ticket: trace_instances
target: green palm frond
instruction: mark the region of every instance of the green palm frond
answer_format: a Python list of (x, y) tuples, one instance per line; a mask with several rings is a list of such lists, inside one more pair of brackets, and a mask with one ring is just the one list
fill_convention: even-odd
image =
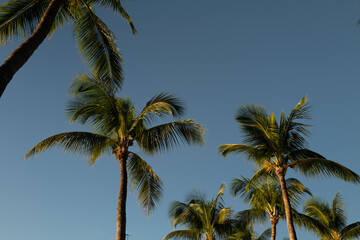
[(323, 224), (327, 226), (329, 226), (331, 222), (332, 216), (331, 218), (332, 212), (329, 205), (315, 198), (314, 198), (307, 200), (304, 205), (304, 210), (305, 214), (316, 219)]
[(149, 100), (146, 105), (137, 118), (134, 124), (133, 129), (139, 121), (147, 124), (151, 124), (153, 122), (154, 118), (158, 117), (162, 118), (164, 117), (171, 116), (176, 118), (182, 116), (184, 112), (184, 102), (180, 99), (173, 96), (167, 93), (161, 93), (156, 95)]
[(159, 152), (167, 150), (172, 147), (176, 147), (183, 143), (192, 144), (204, 144), (203, 138), (204, 128), (200, 127), (202, 126), (191, 119), (186, 119), (188, 120), (179, 121), (158, 125), (144, 131), (138, 136), (134, 136), (136, 140), (139, 145), (146, 153), (151, 154), (155, 152)]
[(95, 15), (95, 14), (90, 6), (85, 6), (78, 10), (74, 20), (75, 23), (74, 30), (75, 39), (81, 54), (84, 59), (89, 63), (92, 68), (92, 72), (96, 72), (100, 76), (106, 79), (110, 79), (117, 88), (121, 88), (123, 80), (122, 69), (121, 64), (122, 60), (116, 45), (116, 38), (106, 25), (99, 17)]
[(12, 0), (5, 3), (0, 6), (0, 45), (3, 45), (12, 40), (16, 40), (20, 37), (25, 37), (31, 34), (35, 29), (50, 2), (49, 0)]
[(153, 170), (141, 157), (134, 153), (130, 153), (130, 155), (127, 164), (128, 171), (129, 173), (130, 185), (133, 189), (137, 189), (139, 192), (138, 196), (138, 200), (141, 206), (145, 211), (149, 215), (154, 209), (156, 205), (159, 201), (162, 195), (162, 187), (163, 185), (160, 179)]
[(255, 147), (247, 145), (241, 144), (225, 144), (218, 147), (218, 151), (223, 157), (227, 156), (229, 153), (242, 154), (247, 158), (245, 159), (253, 161), (257, 164), (260, 165), (267, 159), (271, 158), (273, 155), (272, 153), (261, 147)]
[(349, 225), (342, 229), (342, 232), (341, 230), (340, 234), (342, 237), (342, 239), (346, 240), (351, 239), (355, 239), (360, 237), (360, 222), (356, 222)]
[(335, 196), (332, 202), (332, 208), (331, 206), (332, 214), (332, 221), (336, 223), (337, 223), (339, 229), (341, 229), (345, 227), (346, 219), (346, 213), (344, 207), (345, 209), (345, 203), (342, 197), (339, 192), (335, 195)]
[(303, 174), (307, 177), (315, 177), (320, 175), (339, 178), (345, 181), (356, 183), (360, 183), (360, 176), (351, 170), (336, 162), (321, 158), (312, 158), (310, 159), (304, 159), (293, 162), (293, 166), (295, 166), (295, 170), (297, 170)]
[(186, 230), (180, 230), (174, 231), (166, 235), (162, 240), (167, 240), (172, 238), (175, 239), (182, 240), (180, 239), (187, 240), (200, 240), (200, 236), (201, 236), (199, 232), (195, 230), (188, 229)]
[(331, 232), (323, 223), (319, 221), (315, 218), (298, 212), (294, 209), (292, 209), (292, 213), (294, 222), (296, 225), (305, 229), (308, 231), (314, 232), (318, 232), (320, 235), (325, 236), (331, 236)]
[(25, 159), (29, 158), (41, 152), (51, 148), (56, 147), (61, 148), (65, 152), (77, 153), (81, 155), (89, 156), (90, 158), (95, 160), (98, 156), (99, 151), (103, 151), (103, 149), (107, 147), (111, 147), (111, 140), (107, 137), (92, 133), (86, 132), (67, 132), (65, 133), (57, 134), (43, 140), (37, 144), (25, 155)]

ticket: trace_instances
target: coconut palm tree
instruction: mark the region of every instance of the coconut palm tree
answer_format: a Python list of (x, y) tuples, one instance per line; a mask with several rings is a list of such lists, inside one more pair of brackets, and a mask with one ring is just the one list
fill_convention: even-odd
[(344, 208), (344, 202), (340, 194), (338, 192), (334, 198), (331, 204), (329, 204), (318, 199), (314, 198), (307, 201), (304, 206), (305, 214), (314, 218), (320, 222), (324, 227), (328, 229), (328, 232), (316, 231), (321, 238), (321, 240), (341, 240), (360, 239), (360, 221), (347, 225), (346, 224), (346, 214)]
[[(276, 240), (276, 228), (279, 220), (285, 217), (284, 205), (283, 202), (281, 188), (279, 181), (275, 178), (267, 177), (254, 182), (250, 182), (250, 179), (242, 177), (241, 179), (233, 179), (231, 186), (231, 192), (234, 197), (239, 196), (246, 203), (251, 205), (251, 209), (241, 211), (237, 214), (237, 218), (241, 221), (260, 222), (264, 222), (266, 219), (266, 215), (268, 215), (272, 228), (271, 229), (271, 240)], [(311, 195), (311, 193), (301, 182), (294, 178), (290, 178), (285, 181), (291, 204), (294, 207), (300, 203), (301, 197), (305, 194)]]
[(354, 183), (359, 183), (360, 177), (354, 172), (338, 163), (329, 160), (319, 154), (308, 149), (305, 137), (309, 136), (308, 125), (300, 122), (310, 118), (309, 112), (310, 108), (307, 97), (305, 95), (287, 117), (284, 112), (282, 112), (279, 123), (276, 119), (274, 114), (268, 114), (263, 106), (255, 105), (247, 105), (239, 108), (235, 118), (240, 124), (241, 129), (244, 134), (244, 140), (245, 144), (227, 144), (219, 146), (219, 152), (224, 156), (230, 153), (242, 153), (248, 160), (252, 161), (259, 166), (259, 170), (254, 174), (250, 182), (264, 175), (276, 175), (279, 179), (282, 191), (282, 195), (284, 203), (286, 219), (290, 240), (297, 240), (292, 215), (291, 206), (286, 184), (285, 177), (288, 169), (293, 169), (303, 174), (307, 177), (320, 176), (327, 176), (339, 178)]
[(74, 36), (81, 54), (85, 61), (89, 63), (93, 71), (108, 77), (117, 82), (120, 87), (123, 79), (121, 68), (121, 57), (117, 50), (116, 39), (114, 35), (102, 20), (96, 15), (94, 10), (95, 6), (100, 5), (101, 7), (110, 8), (116, 13), (121, 15), (130, 25), (134, 33), (136, 32), (130, 17), (123, 8), (119, 0), (13, 0), (9, 0), (0, 6), (0, 45), (3, 45), (12, 40), (20, 38), (27, 38), (23, 43), (16, 48), (0, 67), (0, 97), (16, 72), (22, 67), (47, 36), (51, 36), (55, 30), (66, 23), (72, 21), (74, 24)]
[(230, 234), (232, 221), (231, 217), (232, 215), (232, 210), (228, 207), (224, 207), (223, 198), (223, 193), (226, 185), (222, 184), (216, 197), (210, 201), (206, 201), (202, 195), (198, 193), (194, 193), (188, 197), (186, 202), (175, 201), (170, 204), (169, 213), (169, 217), (171, 218), (174, 227), (181, 225), (185, 226), (187, 229), (173, 231), (165, 236), (162, 240), (172, 239), (185, 239), (198, 240), (203, 239), (207, 240), (224, 239)]
[(117, 240), (125, 240), (126, 234), (126, 203), (128, 179), (131, 187), (139, 191), (138, 200), (143, 209), (149, 214), (158, 202), (162, 192), (162, 182), (152, 169), (141, 156), (129, 149), (134, 145), (147, 154), (153, 154), (160, 151), (165, 151), (182, 143), (193, 144), (203, 144), (203, 128), (191, 119), (177, 121), (154, 125), (155, 121), (165, 117), (180, 117), (184, 111), (183, 102), (177, 98), (165, 93), (159, 94), (150, 99), (142, 111), (138, 115), (130, 99), (120, 98), (115, 95), (116, 91), (110, 84), (104, 84), (104, 80), (100, 80), (84, 74), (77, 76), (70, 89), (74, 96), (68, 107), (67, 111), (72, 121), (77, 121), (90, 127), (93, 132), (68, 132), (57, 134), (43, 140), (37, 144), (26, 154), (25, 158), (31, 157), (43, 151), (53, 147), (61, 148), (64, 152), (73, 152), (90, 157), (89, 164), (94, 164), (105, 152), (112, 152), (120, 165), (120, 185), (117, 212)]

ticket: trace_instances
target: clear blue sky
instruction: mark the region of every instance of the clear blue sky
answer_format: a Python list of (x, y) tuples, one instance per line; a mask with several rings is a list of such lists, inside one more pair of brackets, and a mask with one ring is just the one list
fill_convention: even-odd
[[(146, 101), (159, 92), (166, 91), (183, 98), (188, 105), (186, 118), (194, 118), (208, 129), (205, 148), (185, 146), (162, 156), (145, 157), (165, 183), (165, 193), (157, 210), (149, 217), (143, 214), (136, 201), (136, 194), (130, 194), (127, 207), (129, 240), (159, 240), (173, 229), (167, 216), (168, 204), (174, 200), (183, 200), (188, 192), (195, 188), (206, 193), (210, 197), (216, 194), (222, 181), (230, 185), (231, 179), (240, 175), (250, 176), (253, 166), (239, 156), (233, 155), (223, 158), (217, 154), (217, 146), (227, 143), (242, 143), (238, 125), (234, 120), (235, 111), (241, 104), (258, 103), (278, 115), (283, 108), (288, 113), (304, 95), (308, 96), (313, 107), (312, 134), (310, 148), (360, 173), (359, 140), (360, 133), (359, 124), (360, 30), (356, 23), (360, 16), (360, 2), (351, 0), (305, 0), (299, 1), (269, 0), (216, 0), (156, 0), (152, 1), (134, 0), (123, 4), (132, 17), (139, 33), (133, 38), (129, 28), (120, 17), (113, 17), (110, 12), (98, 12), (117, 35), (124, 60), (125, 83), (120, 96), (130, 96), (140, 109)], [(119, 182), (119, 165), (110, 155), (102, 158), (91, 169), (87, 165), (87, 160), (55, 150), (44, 153), (35, 158), (25, 162), (22, 157), (35, 144), (48, 136), (65, 131), (84, 130), (80, 125), (69, 125), (64, 113), (64, 107), (67, 100), (66, 89), (77, 72), (84, 72), (89, 70), (78, 55), (72, 37), (71, 26), (66, 26), (56, 33), (50, 41), (46, 40), (30, 60), (16, 75), (0, 101), (0, 151), (1, 155), (0, 182), (0, 239), (61, 240), (111, 240), (115, 238), (115, 221)], [(337, 180), (320, 179), (306, 180), (298, 174), (288, 174), (300, 178), (312, 191), (314, 195), (330, 201), (339, 190), (347, 202), (348, 224), (360, 220), (360, 209), (358, 205), (360, 197), (360, 187)], [(245, 209), (240, 200), (233, 199), (227, 190), (225, 198), (226, 204), (238, 211)], [(19, 43), (0, 47), (0, 57), (1, 63)], [(281, 240), (288, 235), (285, 224), (281, 222), (277, 238)], [(298, 232), (299, 239), (318, 239), (304, 232)], [(266, 226), (258, 226), (259, 231)]]

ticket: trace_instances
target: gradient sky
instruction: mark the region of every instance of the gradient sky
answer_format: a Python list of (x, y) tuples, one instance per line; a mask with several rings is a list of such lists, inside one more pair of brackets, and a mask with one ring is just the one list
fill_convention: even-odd
[[(194, 118), (208, 129), (204, 147), (183, 147), (156, 157), (144, 157), (165, 183), (164, 196), (155, 213), (147, 217), (138, 206), (135, 193), (130, 193), (127, 204), (129, 240), (159, 240), (173, 229), (167, 216), (168, 204), (174, 200), (184, 200), (187, 193), (193, 189), (201, 190), (210, 198), (215, 195), (223, 181), (229, 186), (233, 177), (252, 176), (253, 165), (235, 154), (224, 158), (217, 153), (217, 146), (227, 143), (242, 143), (238, 124), (233, 119), (239, 105), (249, 103), (261, 104), (279, 117), (282, 108), (288, 113), (304, 95), (308, 95), (312, 108), (313, 120), (307, 122), (314, 125), (309, 143), (311, 149), (360, 173), (359, 140), (360, 132), (359, 123), (360, 31), (357, 22), (360, 17), (360, 2), (352, 0), (304, 0), (300, 1), (278, 0), (181, 0), (125, 1), (124, 6), (133, 19), (139, 33), (133, 37), (129, 28), (120, 17), (113, 16), (108, 10), (97, 12), (116, 34), (124, 62), (125, 83), (120, 95), (130, 97), (140, 110), (153, 95), (165, 91), (184, 99), (187, 104), (186, 118)], [(86, 159), (56, 150), (45, 152), (28, 161), (24, 161), (24, 154), (40, 140), (57, 133), (85, 129), (77, 124), (70, 125), (64, 113), (64, 107), (69, 97), (66, 90), (75, 74), (89, 71), (77, 53), (70, 25), (59, 30), (51, 39), (44, 42), (24, 67), (17, 73), (0, 100), (0, 147), (1, 157), (0, 180), (0, 239), (13, 240), (28, 239), (33, 240), (111, 240), (115, 238), (115, 219), (120, 175), (118, 164), (111, 155), (102, 157), (93, 167), (88, 167)], [(291, 171), (288, 176), (297, 176), (318, 197), (330, 202), (339, 190), (346, 201), (349, 224), (359, 220), (360, 187), (340, 180), (318, 179), (306, 180), (300, 175)], [(246, 208), (240, 200), (231, 198), (228, 187), (225, 197), (225, 203), (237, 212)], [(2, 63), (19, 42), (0, 47), (0, 59)], [(285, 224), (281, 222), (278, 233), (279, 240), (288, 236)], [(313, 240), (318, 237), (299, 230), (297, 238)], [(256, 227), (261, 231), (269, 225)]]

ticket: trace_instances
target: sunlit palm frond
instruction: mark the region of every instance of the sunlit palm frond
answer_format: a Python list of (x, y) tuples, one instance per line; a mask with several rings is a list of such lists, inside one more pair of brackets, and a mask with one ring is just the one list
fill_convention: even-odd
[(123, 81), (122, 69), (121, 64), (122, 60), (116, 45), (116, 38), (106, 25), (99, 17), (95, 15), (95, 14), (90, 6), (86, 6), (81, 8), (77, 13), (74, 20), (75, 24), (74, 29), (74, 35), (82, 57), (89, 63), (92, 68), (92, 72), (96, 72), (100, 77), (113, 81), (113, 85), (120, 89)]
[(342, 197), (339, 192), (335, 195), (335, 196), (332, 202), (332, 208), (331, 206), (332, 214), (332, 218), (333, 222), (336, 222), (339, 228), (340, 229), (344, 228), (346, 224), (346, 220), (345, 203)]
[(94, 150), (98, 151), (98, 144), (105, 147), (111, 145), (109, 138), (97, 134), (86, 132), (67, 132), (65, 133), (57, 134), (43, 140), (37, 144), (25, 155), (25, 159), (29, 158), (41, 152), (51, 148), (56, 147), (61, 148), (64, 152), (68, 152), (77, 153), (81, 155), (89, 156), (91, 159)]
[(351, 170), (336, 162), (321, 158), (312, 158), (308, 159), (304, 159), (293, 162), (293, 166), (295, 167), (295, 171), (296, 169), (307, 177), (315, 177), (320, 175), (339, 178), (345, 181), (356, 183), (360, 183), (360, 176)]
[(33, 33), (50, 2), (49, 0), (12, 0), (5, 3), (0, 6), (0, 45), (3, 45), (12, 40), (16, 40), (20, 37), (26, 37)]
[(140, 136), (134, 136), (136, 139), (138, 144), (146, 153), (151, 154), (158, 152), (165, 151), (172, 147), (176, 147), (183, 143), (190, 144), (199, 144), (203, 145), (204, 143), (203, 138), (204, 128), (200, 127), (202, 126), (191, 119), (186, 120), (173, 122), (160, 125), (153, 127), (142, 132)]
[(308, 231), (314, 232), (318, 232), (320, 235), (325, 236), (331, 236), (331, 232), (323, 223), (319, 221), (315, 218), (298, 212), (294, 209), (292, 209), (292, 213), (294, 222), (296, 225), (305, 229)]
[(340, 234), (344, 240), (355, 239), (360, 237), (360, 222), (356, 222), (349, 225), (342, 229), (342, 232), (341, 230)]
[[(291, 203), (291, 204), (293, 207), (297, 206), (300, 202), (301, 198), (304, 194), (308, 194), (308, 195), (312, 196), (312, 195), (309, 189), (304, 186), (300, 181), (294, 178), (288, 178), (287, 180), (286, 178), (286, 183), (287, 189)], [(281, 190), (279, 186), (279, 191)]]
[(329, 205), (315, 198), (310, 198), (312, 199), (307, 200), (304, 205), (304, 210), (305, 214), (309, 216), (314, 218), (326, 226), (329, 226), (331, 222), (332, 216), (332, 212)]
[(185, 229), (187, 230), (180, 230), (174, 231), (166, 235), (162, 240), (167, 240), (172, 238), (175, 239), (182, 240), (180, 239), (187, 240), (200, 240), (200, 236), (201, 236), (199, 232), (195, 230), (189, 229)]
[(163, 186), (162, 182), (151, 167), (144, 161), (141, 157), (134, 153), (130, 153), (130, 155), (127, 164), (128, 171), (129, 173), (130, 185), (133, 189), (137, 189), (139, 193), (138, 196), (138, 200), (141, 206), (145, 211), (149, 215), (154, 209), (156, 205), (159, 201), (162, 195), (162, 186)]
[(218, 152), (225, 157), (226, 156), (230, 153), (241, 154), (242, 154), (247, 158), (245, 159), (253, 161), (257, 164), (260, 165), (266, 160), (272, 157), (273, 153), (268, 151), (266, 148), (249, 146), (250, 145), (236, 144), (225, 144), (218, 147)]
[(138, 122), (143, 122), (146, 124), (151, 124), (156, 117), (160, 117), (160, 118), (164, 117), (171, 116), (176, 118), (182, 116), (184, 112), (184, 102), (180, 99), (173, 96), (167, 93), (161, 93), (156, 95), (149, 100), (146, 105), (137, 118), (135, 123), (133, 127), (135, 127)]

